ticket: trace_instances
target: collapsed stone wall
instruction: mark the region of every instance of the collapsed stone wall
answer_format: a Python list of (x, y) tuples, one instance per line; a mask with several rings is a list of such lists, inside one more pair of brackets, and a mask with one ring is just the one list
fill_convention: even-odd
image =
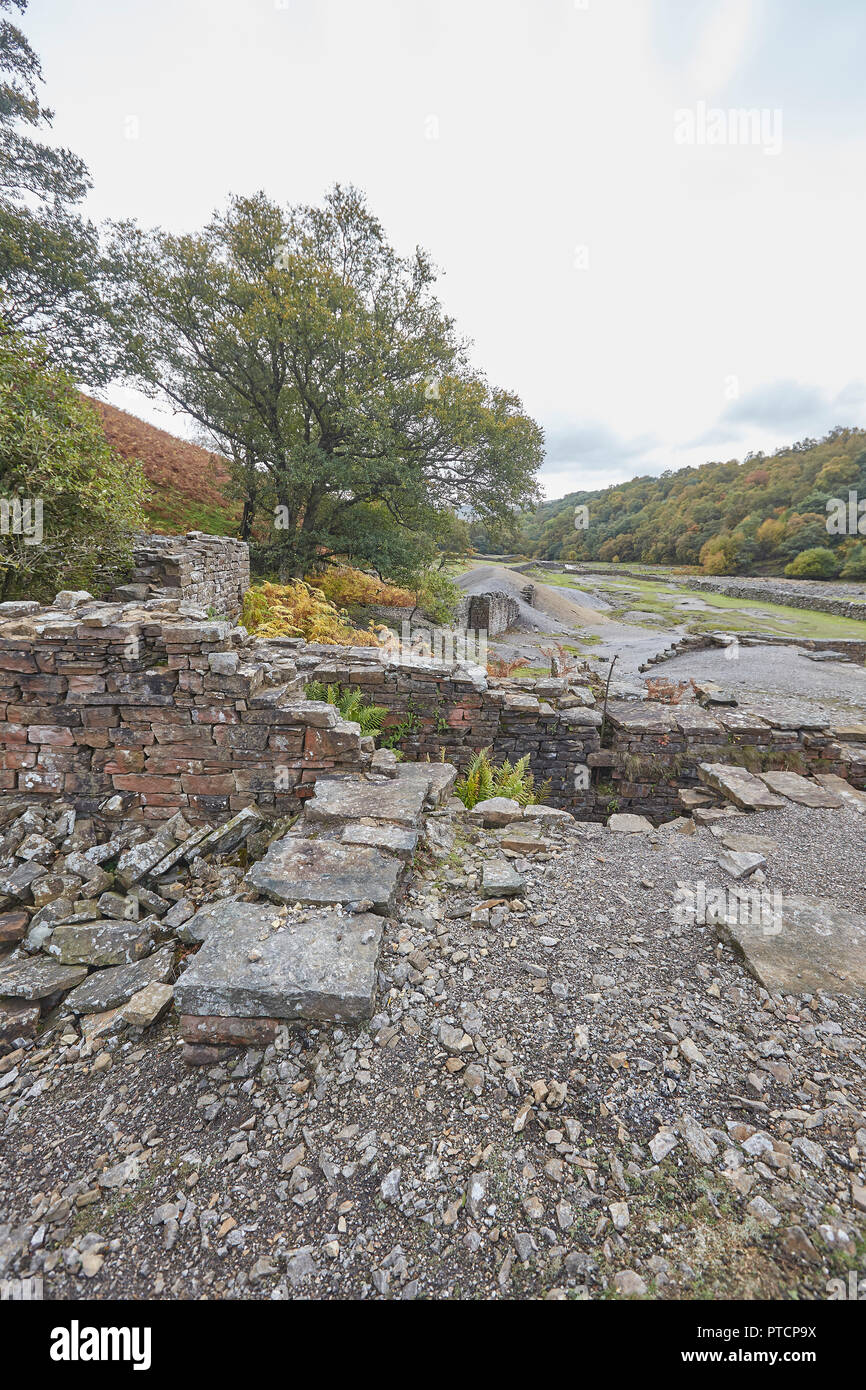
[(114, 592), (119, 600), (139, 601), (156, 598), (179, 598), (194, 604), (219, 617), (234, 618), (239, 614), (244, 593), (250, 584), (249, 548), (244, 541), (192, 531), (183, 536), (149, 534), (137, 537), (133, 548), (134, 566), (127, 581)]
[(534, 692), (521, 691), (506, 683), (491, 683), (482, 667), (413, 660), (383, 664), (371, 648), (343, 649), (309, 646), (295, 652), (299, 667), (306, 670), (308, 679), (359, 687), (372, 702), (389, 710), (389, 724), (402, 726), (399, 748), (413, 761), (445, 759), (463, 770), (480, 749), (491, 748), (494, 762), (529, 756), (529, 766), (538, 784), (547, 784), (549, 803), (584, 816), (593, 809), (593, 793), (589, 784), (589, 754), (598, 749), (601, 714), (572, 700), (571, 707), (554, 708), (547, 697), (568, 700), (568, 681), (554, 679), (534, 683)]
[(79, 808), (93, 813), (110, 797), (118, 813), (159, 821), (182, 809), (190, 820), (221, 819), (254, 802), (286, 812), (312, 791), (316, 775), (329, 768), (362, 768), (372, 754), (372, 741), (361, 738), (357, 725), (344, 723), (330, 704), (305, 702), (294, 664), (283, 652), (263, 652), (230, 622), (201, 620), (153, 604), (134, 607), (81, 602), (71, 595), (72, 608), (0, 604), (0, 792), (72, 799)]
[(866, 726), (827, 728), (819, 720), (790, 722), (768, 712), (762, 715), (736, 708), (705, 709), (697, 704), (670, 705), (622, 701), (609, 703), (605, 746), (590, 756), (589, 762), (596, 770), (596, 809), (601, 812), (633, 811), (658, 820), (678, 812), (680, 788), (701, 786), (698, 769), (700, 762), (740, 763), (753, 773), (786, 768), (806, 774), (836, 774), (858, 787), (866, 787)]
[(213, 621), (178, 599), (118, 605), (71, 593), (45, 609), (34, 603), (0, 604), (0, 795), (72, 799), (85, 812), (104, 811), (107, 799), (115, 814), (162, 821), (181, 809), (190, 820), (220, 820), (253, 803), (284, 813), (298, 808), (323, 770), (364, 770), (375, 745), (329, 704), (304, 698), (310, 679), (359, 687), (372, 702), (387, 708), (387, 723), (408, 760), (445, 759), (463, 769), (480, 748), (490, 748), (495, 762), (529, 756), (531, 770), (552, 804), (588, 819), (602, 819), (613, 809), (631, 809), (660, 819), (676, 811), (679, 786), (696, 783), (698, 762), (750, 759), (749, 765), (838, 773), (866, 786), (866, 736), (861, 728), (834, 731), (817, 724), (786, 728), (780, 721), (728, 709), (711, 714), (695, 705), (670, 706), (626, 701), (611, 703), (602, 747), (602, 717), (589, 691), (565, 679), (491, 682), (482, 667), (398, 657), (380, 648), (334, 648), (295, 640), (257, 641), (227, 621)]
[(460, 602), (455, 620), (457, 626), (474, 631), (485, 631), (489, 637), (494, 637), (503, 633), (517, 624), (520, 616), (520, 610), (518, 601), (504, 591), (493, 590), (483, 593), (464, 596)]

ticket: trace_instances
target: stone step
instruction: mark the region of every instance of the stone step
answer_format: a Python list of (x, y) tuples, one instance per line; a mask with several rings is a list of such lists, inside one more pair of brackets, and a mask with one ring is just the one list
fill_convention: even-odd
[(778, 809), (784, 807), (785, 803), (784, 799), (772, 793), (761, 779), (739, 766), (720, 763), (702, 763), (697, 767), (700, 780), (719, 791), (738, 806), (746, 810)]
[[(376, 984), (376, 965), (384, 926), (382, 917), (369, 913), (346, 913), (337, 909), (287, 914), (281, 918), (274, 908), (240, 903), (241, 912), (212, 930), (177, 982), (174, 995), (179, 1012), (185, 1016), (184, 1037), (195, 1038), (194, 1019), (203, 1020), (198, 1033), (200, 1042), (233, 1041), (228, 1034), (218, 1040), (212, 1027), (203, 1022), (214, 1018), (343, 1021), (361, 1019), (371, 1014)], [(240, 1038), (243, 1027), (234, 1031)]]
[(801, 805), (808, 807), (838, 809), (843, 803), (841, 798), (833, 791), (793, 772), (781, 770), (768, 772), (761, 774), (761, 779), (771, 791)]
[(288, 835), (270, 846), (265, 856), (250, 869), (244, 880), (246, 884), (275, 902), (324, 906), (332, 905), (369, 904), (372, 911), (388, 915), (393, 909), (404, 863), (376, 848), (321, 838), (317, 839)]
[(430, 777), (406, 775), (401, 767), (398, 777), (371, 777), (353, 775), (317, 778), (314, 796), (306, 803), (305, 816), (309, 822), (328, 825), (367, 818), (397, 825), (414, 827), (419, 825), (427, 794), (432, 784)]

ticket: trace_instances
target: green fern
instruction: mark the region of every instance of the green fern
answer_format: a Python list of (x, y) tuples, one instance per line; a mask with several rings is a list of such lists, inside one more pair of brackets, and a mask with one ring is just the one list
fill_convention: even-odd
[(323, 701), (335, 706), (343, 719), (359, 724), (362, 735), (380, 735), (385, 717), (388, 712), (386, 708), (367, 702), (367, 698), (358, 687), (351, 687), (344, 691), (339, 684), (326, 685), (317, 679), (306, 684), (306, 698), (315, 701)]
[(494, 797), (507, 797), (515, 800), (522, 806), (537, 803), (542, 797), (546, 788), (535, 789), (533, 774), (528, 771), (529, 755), (522, 757), (513, 766), (507, 758), (498, 768), (490, 762), (490, 748), (479, 751), (473, 758), (463, 778), (456, 783), (455, 792), (469, 810), (479, 802)]

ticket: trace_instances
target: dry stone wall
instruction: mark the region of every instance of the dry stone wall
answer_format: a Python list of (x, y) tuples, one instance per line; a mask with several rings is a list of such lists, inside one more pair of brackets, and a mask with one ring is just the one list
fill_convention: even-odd
[[(182, 809), (190, 819), (219, 819), (255, 802), (288, 811), (312, 791), (316, 776), (325, 769), (364, 767), (373, 745), (361, 738), (357, 725), (344, 723), (331, 705), (304, 701), (294, 663), (282, 653), (262, 650), (229, 622), (205, 620), (152, 604), (117, 606), (75, 600), (72, 608), (0, 604), (0, 791), (70, 799), (88, 812), (115, 796), (117, 813), (160, 821)], [(9, 616), (8, 607), (32, 611)]]
[(382, 649), (319, 646), (295, 640), (258, 642), (227, 621), (208, 620), (202, 610), (178, 599), (107, 605), (73, 592), (46, 609), (29, 602), (0, 605), (0, 795), (71, 799), (80, 809), (160, 821), (182, 810), (189, 820), (223, 820), (253, 802), (281, 814), (299, 807), (323, 771), (364, 771), (375, 747), (331, 705), (304, 697), (310, 679), (356, 687), (388, 711), (387, 723), (409, 762), (447, 760), (463, 770), (479, 748), (490, 748), (495, 762), (526, 756), (550, 803), (588, 819), (602, 819), (613, 810), (629, 809), (658, 818), (675, 813), (680, 785), (697, 784), (700, 761), (742, 761), (747, 765), (841, 774), (857, 786), (866, 785), (866, 729), (794, 725), (732, 709), (710, 713), (696, 705), (668, 706), (629, 700), (611, 704), (602, 741), (602, 716), (589, 691), (566, 679), (492, 682), (481, 667), (398, 657)]
[(134, 548), (134, 566), (127, 583), (119, 587), (115, 596), (122, 600), (140, 601), (155, 598), (178, 598), (194, 604), (218, 617), (235, 618), (240, 612), (243, 595), (250, 583), (249, 549), (246, 543), (233, 538), (209, 535), (194, 531), (183, 536), (145, 535), (137, 538)]

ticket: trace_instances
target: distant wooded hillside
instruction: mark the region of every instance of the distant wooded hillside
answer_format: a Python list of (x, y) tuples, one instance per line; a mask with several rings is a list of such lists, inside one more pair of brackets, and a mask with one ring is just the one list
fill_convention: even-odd
[[(539, 558), (571, 561), (590, 560), (698, 565), (711, 574), (756, 572), (781, 573), (793, 560), (807, 573), (823, 571), (823, 577), (866, 578), (866, 514), (862, 519), (862, 535), (827, 533), (827, 502), (837, 497), (847, 501), (851, 488), (866, 503), (866, 430), (838, 428), (821, 440), (806, 439), (771, 455), (748, 455), (744, 461), (713, 462), (652, 477), (639, 477), (601, 491), (578, 491), (544, 504), (523, 519), (516, 549)], [(817, 549), (832, 551), (832, 561), (800, 561), (796, 558)], [(588, 523), (583, 530), (575, 526), (577, 506), (588, 508)], [(472, 535), (477, 548), (484, 550), (486, 537), (477, 530)]]

